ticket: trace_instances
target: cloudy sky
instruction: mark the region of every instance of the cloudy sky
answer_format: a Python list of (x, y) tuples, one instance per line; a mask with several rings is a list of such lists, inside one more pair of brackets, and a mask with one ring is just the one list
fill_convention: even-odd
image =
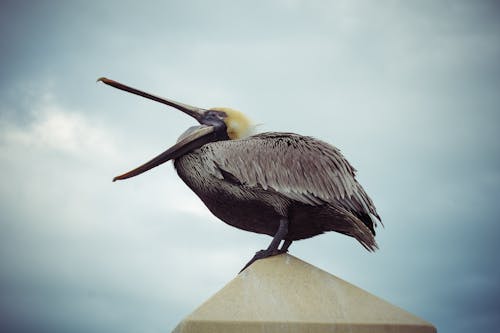
[(358, 178), (372, 197), (385, 224), (376, 235), (381, 250), (370, 255), (355, 240), (332, 233), (292, 244), (291, 253), (379, 296), (435, 324), (441, 332), (493, 332), (500, 324), (500, 267), (497, 255), (500, 250), (500, 7), (493, 2), (481, 1), (273, 1), (161, 1), (157, 2), (113, 1), (2, 1), (0, 5), (0, 327), (3, 332), (169, 332), (186, 315), (230, 280), (256, 250), (266, 247), (271, 238), (237, 230), (217, 220), (178, 178), (170, 163), (128, 181), (112, 183), (110, 179), (166, 149), (194, 121), (182, 113), (94, 82), (102, 75), (151, 92), (201, 107), (228, 106), (241, 110), (260, 125), (259, 130), (291, 131), (317, 137), (338, 146), (359, 171)]

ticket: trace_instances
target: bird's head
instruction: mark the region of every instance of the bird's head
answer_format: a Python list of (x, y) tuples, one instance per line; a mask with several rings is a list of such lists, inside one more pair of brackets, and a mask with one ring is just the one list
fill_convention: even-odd
[(125, 174), (115, 177), (113, 181), (134, 177), (159, 165), (169, 160), (177, 158), (207, 143), (216, 141), (241, 139), (249, 135), (252, 131), (253, 127), (249, 119), (242, 113), (236, 110), (223, 107), (219, 107), (208, 109), (199, 108), (153, 95), (136, 89), (106, 78), (99, 78), (98, 80), (115, 88), (135, 94), (173, 107), (195, 118), (201, 125), (189, 129), (181, 136), (176, 144), (148, 162)]
[(251, 134), (253, 127), (251, 121), (240, 111), (225, 107), (215, 107), (206, 111), (209, 112), (216, 112), (220, 114), (227, 128), (226, 132), (229, 138), (233, 140), (244, 138)]

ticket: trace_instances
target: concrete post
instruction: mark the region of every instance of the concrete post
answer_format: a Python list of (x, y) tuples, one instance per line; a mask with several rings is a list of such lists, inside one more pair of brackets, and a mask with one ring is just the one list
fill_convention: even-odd
[(313, 333), (320, 332), (353, 333), (357, 332), (388, 333), (431, 333), (437, 331), (431, 324), (351, 284), (288, 254), (284, 254), (261, 260), (256, 262), (236, 277), (178, 324), (173, 333), (215, 333), (238, 332), (246, 333), (303, 332)]

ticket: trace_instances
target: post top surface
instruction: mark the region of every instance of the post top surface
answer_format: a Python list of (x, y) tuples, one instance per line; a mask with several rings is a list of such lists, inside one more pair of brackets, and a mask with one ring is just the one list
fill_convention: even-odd
[[(406, 332), (435, 332), (434, 327), (429, 323), (337, 277), (288, 254), (284, 254), (257, 261), (240, 274), (183, 320), (174, 332), (195, 332), (184, 328), (197, 326), (203, 324), (210, 326), (219, 323), (226, 325), (240, 325), (259, 328), (263, 325), (282, 325), (300, 327), (320, 327), (353, 328), (353, 324), (368, 329), (399, 326)], [(236, 326), (240, 331), (257, 332), (254, 330), (244, 330), (242, 326)], [(222, 328), (218, 327), (214, 332)]]

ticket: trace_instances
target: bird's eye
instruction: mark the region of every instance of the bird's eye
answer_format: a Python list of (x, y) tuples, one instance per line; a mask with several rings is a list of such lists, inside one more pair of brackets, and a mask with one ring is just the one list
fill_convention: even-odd
[(224, 112), (210, 110), (205, 114), (209, 117), (215, 117), (222, 120), (222, 119), (227, 117), (226, 113)]

